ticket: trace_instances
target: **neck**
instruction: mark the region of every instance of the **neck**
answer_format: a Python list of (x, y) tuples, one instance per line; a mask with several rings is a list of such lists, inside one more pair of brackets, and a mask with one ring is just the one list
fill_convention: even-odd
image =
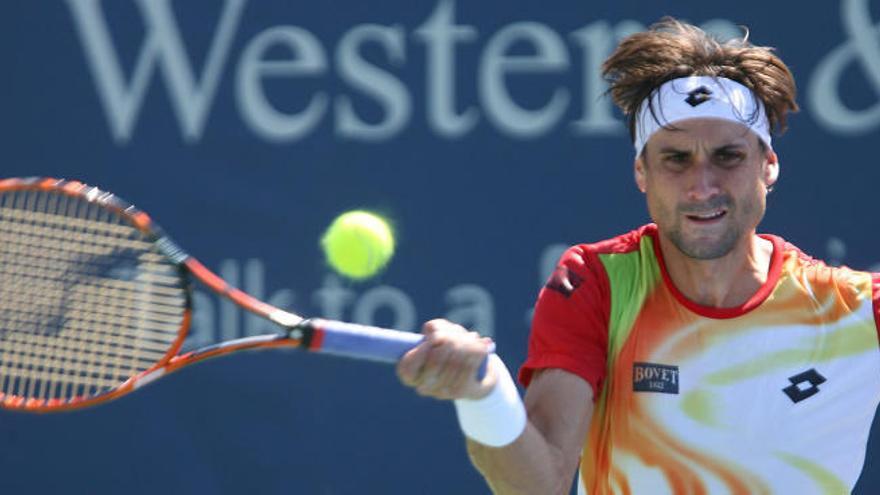
[(773, 248), (772, 243), (753, 233), (746, 237), (730, 252), (721, 258), (709, 260), (698, 260), (685, 255), (661, 233), (659, 237), (660, 245), (668, 274), (675, 287), (688, 299), (700, 305), (719, 308), (737, 307), (748, 301), (767, 280)]

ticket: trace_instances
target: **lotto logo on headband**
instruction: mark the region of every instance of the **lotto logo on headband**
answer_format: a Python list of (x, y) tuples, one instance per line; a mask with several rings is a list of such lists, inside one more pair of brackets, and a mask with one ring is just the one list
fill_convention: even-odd
[(699, 87), (689, 92), (688, 96), (684, 101), (693, 107), (695, 107), (707, 101), (711, 98), (712, 93), (709, 89), (704, 86)]

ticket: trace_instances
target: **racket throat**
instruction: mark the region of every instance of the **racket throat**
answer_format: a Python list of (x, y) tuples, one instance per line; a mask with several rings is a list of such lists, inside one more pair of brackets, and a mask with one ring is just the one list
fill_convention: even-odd
[(288, 327), (288, 337), (300, 341), (300, 348), (306, 351), (315, 351), (321, 349), (322, 339), (322, 333), (313, 323), (310, 319), (305, 319), (293, 327)]
[(314, 350), (314, 345), (320, 343), (315, 340), (316, 327), (311, 320), (303, 318), (297, 315), (281, 310), (277, 310), (267, 315), (270, 320), (281, 326), (285, 329), (287, 338), (299, 341), (299, 347), (305, 350)]

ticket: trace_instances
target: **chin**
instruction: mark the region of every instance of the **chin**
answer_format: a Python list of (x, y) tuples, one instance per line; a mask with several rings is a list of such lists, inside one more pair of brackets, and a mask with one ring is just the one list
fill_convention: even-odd
[(722, 258), (731, 252), (733, 246), (713, 244), (715, 245), (708, 245), (703, 244), (699, 245), (686, 246), (683, 250), (682, 246), (677, 246), (682, 253), (691, 258), (701, 260), (712, 260)]
[(690, 258), (701, 260), (710, 260), (722, 258), (731, 252), (736, 245), (739, 236), (734, 230), (727, 230), (721, 233), (719, 237), (707, 238), (689, 238), (676, 231), (670, 232), (668, 237), (671, 242), (681, 253)]

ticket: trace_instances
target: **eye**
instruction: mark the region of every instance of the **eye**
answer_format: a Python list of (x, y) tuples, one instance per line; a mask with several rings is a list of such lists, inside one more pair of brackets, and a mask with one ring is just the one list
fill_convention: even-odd
[(728, 149), (717, 150), (715, 154), (715, 161), (723, 166), (733, 166), (738, 164), (744, 160), (746, 154), (741, 151)]
[(685, 168), (690, 161), (690, 155), (687, 153), (681, 152), (679, 153), (670, 153), (664, 154), (662, 158), (664, 165), (668, 168), (677, 170)]

